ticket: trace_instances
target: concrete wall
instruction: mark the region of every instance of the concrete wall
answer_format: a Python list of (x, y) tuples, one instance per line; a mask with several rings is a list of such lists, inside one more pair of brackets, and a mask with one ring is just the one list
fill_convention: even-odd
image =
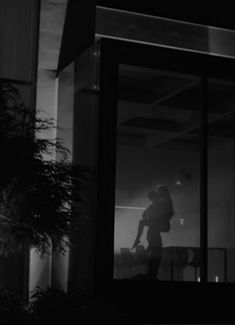
[[(20, 1), (16, 0), (0, 0), (0, 78), (8, 79), (12, 84), (18, 88), (21, 97), (26, 106), (35, 109), (35, 102), (37, 62), (39, 19), (40, 0), (24, 0)], [(28, 271), (29, 267), (28, 263), (29, 257), (27, 251), (25, 254), (16, 256), (1, 256), (0, 275), (0, 287), (22, 293), (27, 297), (28, 283)], [(17, 80), (17, 85), (13, 82)]]
[(37, 37), (38, 32), (39, 6), (40, 0), (30, 1), (32, 0), (1, 0), (0, 5), (0, 40), (1, 44), (0, 49), (0, 77), (10, 79), (12, 79), (30, 82), (34, 82), (36, 77), (37, 49), (38, 38)]

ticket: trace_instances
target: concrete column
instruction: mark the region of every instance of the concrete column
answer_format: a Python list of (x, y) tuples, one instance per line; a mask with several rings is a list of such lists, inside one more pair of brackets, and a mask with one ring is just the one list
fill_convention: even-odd
[[(42, 70), (38, 72), (37, 89), (37, 94), (36, 111), (43, 117), (51, 117), (57, 120), (57, 109), (58, 87), (58, 82), (55, 76), (55, 72)], [(52, 253), (50, 252), (41, 256), (35, 249), (31, 249), (30, 253), (29, 272), (29, 290), (30, 292), (34, 291), (37, 287), (44, 289), (51, 286), (52, 262)], [(56, 137), (56, 128), (37, 135), (35, 136), (52, 139)], [(53, 157), (44, 157), (47, 159), (55, 158), (55, 153), (53, 153)]]
[[(58, 128), (57, 133), (58, 138), (60, 138), (64, 146), (69, 150), (71, 154), (69, 158), (71, 161), (73, 152), (72, 153), (73, 143), (73, 121), (74, 99), (74, 65), (72, 62), (65, 70), (60, 73), (58, 84), (58, 101), (57, 124)], [(53, 254), (52, 261), (52, 286), (57, 288), (61, 290), (67, 291), (68, 277), (69, 251), (69, 249), (64, 253)], [(57, 156), (56, 159), (60, 159)]]

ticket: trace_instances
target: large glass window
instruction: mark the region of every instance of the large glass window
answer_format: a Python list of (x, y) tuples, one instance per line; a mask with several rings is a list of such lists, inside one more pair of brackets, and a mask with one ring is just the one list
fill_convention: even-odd
[(235, 226), (234, 209), (235, 179), (234, 175), (235, 167), (235, 150), (234, 141), (235, 133), (234, 129), (235, 97), (235, 83), (213, 79), (209, 79), (208, 84), (208, 99), (209, 103), (208, 116), (208, 280), (219, 282), (235, 282)]
[(116, 184), (115, 209), (114, 267), (114, 279), (123, 279), (127, 278), (138, 279), (146, 278), (177, 281), (200, 281), (200, 159), (200, 115), (202, 99), (201, 80), (198, 76), (181, 74), (128, 65), (119, 65), (119, 87), (117, 127)]

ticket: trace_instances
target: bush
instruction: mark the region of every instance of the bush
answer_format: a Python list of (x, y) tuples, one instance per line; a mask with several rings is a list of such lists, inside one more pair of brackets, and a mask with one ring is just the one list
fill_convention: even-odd
[(11, 324), (21, 324), (25, 322), (26, 321), (27, 313), (24, 307), (24, 303), (22, 299), (17, 295), (14, 293), (10, 292), (6, 290), (0, 289), (0, 325)]
[(92, 308), (93, 303), (91, 298), (87, 296), (76, 293), (65, 293), (64, 291), (53, 288), (49, 288), (46, 290), (42, 290), (39, 288), (31, 297), (32, 300), (29, 304), (27, 308), (28, 315), (31, 321), (32, 322), (37, 324), (46, 321), (52, 324), (56, 323), (57, 324), (64, 324), (70, 319), (77, 319), (82, 320), (82, 324), (86, 323), (90, 317), (90, 311)]
[[(70, 239), (79, 232), (81, 223), (85, 220), (83, 209), (84, 195), (91, 170), (86, 166), (72, 164), (68, 158), (70, 154), (59, 139), (46, 139), (43, 133), (55, 127), (52, 118), (41, 118), (32, 108), (28, 107), (22, 102), (18, 91), (15, 87), (8, 83), (0, 81), (0, 141), (1, 149), (4, 158), (0, 160), (0, 250), (3, 255), (17, 251), (25, 251), (30, 248), (34, 247), (42, 254), (49, 250), (52, 244), (54, 251), (63, 251), (70, 244), (65, 238)], [(55, 154), (58, 159), (54, 160)]]
[(16, 324), (19, 325), (31, 325), (56, 324), (56, 325), (69, 323), (85, 325), (87, 324), (120, 325), (132, 325), (137, 324), (130, 313), (124, 311), (118, 306), (111, 303), (108, 299), (100, 298), (84, 294), (80, 294), (76, 292), (66, 293), (64, 291), (53, 288), (49, 288), (45, 290), (38, 288), (34, 294), (32, 295), (29, 303), (25, 304), (21, 298), (15, 294), (4, 290), (0, 290), (0, 325)]

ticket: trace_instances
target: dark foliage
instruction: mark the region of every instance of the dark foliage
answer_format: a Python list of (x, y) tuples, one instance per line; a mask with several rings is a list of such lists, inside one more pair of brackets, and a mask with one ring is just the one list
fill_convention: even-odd
[(64, 291), (51, 288), (46, 289), (48, 290), (41, 290), (39, 287), (32, 297), (34, 300), (30, 302), (27, 309), (29, 318), (31, 319), (31, 322), (40, 323), (45, 321), (53, 323), (55, 322), (60, 324), (64, 323), (69, 320), (76, 319), (83, 324), (88, 324), (88, 320), (91, 320), (92, 315), (91, 311), (92, 311), (94, 302), (93, 302), (92, 298), (87, 296), (76, 293), (65, 293)]
[(30, 108), (26, 107), (21, 100), (17, 89), (11, 85), (0, 82), (0, 145), (1, 149), (0, 172), (0, 248), (3, 253), (15, 252), (17, 250), (24, 250), (30, 247), (36, 247), (40, 253), (45, 253), (52, 243), (55, 251), (62, 251), (68, 244), (68, 239), (79, 231), (80, 224), (84, 221), (85, 216), (82, 210), (82, 204), (84, 200), (84, 194), (91, 171), (89, 167), (74, 165), (69, 161), (69, 152), (61, 143), (60, 139), (53, 139), (43, 138), (43, 132), (50, 130), (54, 127), (54, 121), (49, 118), (41, 118)]
[(110, 324), (114, 325), (116, 324), (131, 325), (136, 324), (130, 314), (121, 312), (117, 307), (109, 302), (103, 300), (103, 298), (96, 298), (93, 296), (81, 294), (75, 292), (67, 293), (63, 291), (52, 288), (48, 288), (47, 290), (41, 290), (39, 287), (35, 294), (33, 295), (34, 301), (30, 302), (27, 309), (29, 318), (32, 324), (41, 324), (46, 321), (52, 324), (64, 324), (70, 322), (81, 324)]
[(0, 325), (14, 324), (19, 324), (23, 323), (27, 316), (27, 313), (24, 307), (24, 304), (21, 298), (13, 293), (10, 292), (6, 290), (0, 289)]
[(0, 325), (17, 324), (21, 325), (62, 324), (72, 323), (73, 324), (98, 324), (117, 325), (121, 324), (126, 325), (135, 325), (139, 324), (128, 311), (124, 311), (107, 299), (92, 296), (87, 294), (83, 294), (75, 292), (65, 293), (64, 291), (53, 288), (49, 288), (46, 290), (42, 290), (38, 288), (31, 298), (29, 303), (25, 303), (14, 293), (4, 290), (0, 290)]

